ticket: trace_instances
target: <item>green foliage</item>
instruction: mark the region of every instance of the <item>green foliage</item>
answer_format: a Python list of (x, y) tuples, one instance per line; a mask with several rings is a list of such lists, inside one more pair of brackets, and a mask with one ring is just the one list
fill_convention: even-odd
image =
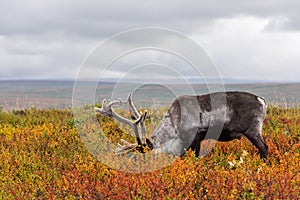
[[(100, 162), (88, 153), (77, 134), (74, 124), (71, 111), (54, 109), (44, 110), (31, 109), (20, 111), (0, 112), (0, 199), (29, 199), (33, 198), (48, 199), (66, 198), (72, 199), (201, 199), (297, 199), (300, 195), (300, 108), (283, 109), (278, 107), (270, 107), (263, 126), (263, 134), (269, 147), (269, 159), (266, 163), (260, 159), (256, 149), (248, 140), (244, 139), (218, 144), (205, 158), (196, 158), (190, 150), (183, 158), (179, 158), (169, 166), (153, 172), (135, 174), (115, 171)], [(110, 119), (98, 117), (107, 136), (116, 144), (120, 139), (135, 140), (126, 134), (129, 128), (117, 126), (116, 122)], [(165, 110), (150, 111), (146, 121), (149, 133), (153, 131)]]

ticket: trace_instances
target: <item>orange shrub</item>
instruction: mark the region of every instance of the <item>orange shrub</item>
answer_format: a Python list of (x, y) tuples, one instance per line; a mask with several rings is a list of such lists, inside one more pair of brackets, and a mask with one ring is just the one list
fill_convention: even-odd
[[(216, 147), (204, 158), (198, 158), (189, 150), (183, 158), (178, 158), (168, 166), (152, 172), (142, 173), (130, 173), (116, 171), (103, 164), (88, 153), (77, 134), (72, 116), (71, 111), (54, 109), (44, 110), (31, 109), (23, 111), (0, 112), (0, 198), (5, 199), (27, 199), (31, 198), (46, 199), (68, 198), (74, 199), (201, 199), (297, 199), (300, 195), (300, 147), (299, 143), (300, 137), (300, 109), (296, 108), (284, 109), (277, 107), (270, 107), (264, 123), (263, 133), (269, 146), (269, 158), (266, 163), (260, 159), (256, 149), (245, 139), (224, 143), (217, 143)], [(99, 117), (107, 135), (116, 143), (122, 138), (129, 139), (122, 127), (118, 127), (114, 121)], [(152, 118), (147, 118), (147, 125), (154, 127), (153, 123), (159, 123)]]

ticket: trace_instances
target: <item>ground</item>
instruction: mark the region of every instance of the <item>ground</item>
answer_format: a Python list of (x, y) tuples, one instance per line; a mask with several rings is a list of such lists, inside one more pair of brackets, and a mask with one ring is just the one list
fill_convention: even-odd
[[(269, 157), (267, 161), (261, 160), (256, 148), (245, 138), (224, 143), (220, 143), (206, 156), (202, 158), (196, 158), (192, 152), (187, 152), (185, 156), (177, 159), (169, 165), (161, 169), (145, 173), (128, 173), (117, 171), (101, 163), (87, 151), (78, 135), (72, 113), (69, 109), (47, 109), (41, 110), (33, 108), (22, 111), (0, 111), (0, 199), (22, 199), (26, 198), (51, 199), (55, 198), (82, 199), (180, 199), (184, 198), (195, 199), (297, 199), (300, 195), (300, 108), (294, 108), (284, 109), (279, 107), (269, 106), (263, 128), (263, 135), (269, 147)], [(119, 142), (120, 138), (127, 138), (125, 131), (112, 120), (101, 118), (98, 119), (103, 123), (104, 130), (114, 143)], [(150, 130), (155, 127), (160, 118), (161, 114), (150, 110), (146, 123)]]

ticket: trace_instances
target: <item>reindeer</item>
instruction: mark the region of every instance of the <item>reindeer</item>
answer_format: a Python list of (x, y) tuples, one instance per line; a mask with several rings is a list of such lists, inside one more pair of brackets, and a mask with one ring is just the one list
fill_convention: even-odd
[[(199, 157), (201, 141), (205, 139), (212, 139), (225, 142), (235, 139), (241, 139), (242, 135), (250, 140), (250, 141), (259, 151), (261, 158), (267, 159), (268, 153), (268, 147), (261, 134), (263, 121), (266, 113), (266, 101), (261, 97), (245, 92), (218, 92), (208, 94), (193, 96), (184, 95), (176, 98), (173, 102), (157, 128), (155, 129), (150, 138), (145, 138), (145, 122), (147, 111), (143, 113), (139, 113), (133, 103), (131, 94), (130, 93), (126, 101), (118, 100), (107, 104), (106, 100), (103, 101), (102, 108), (94, 108), (98, 113), (103, 116), (115, 118), (119, 122), (127, 124), (133, 129), (137, 142), (135, 145), (122, 140), (123, 145), (118, 144), (117, 153), (122, 154), (129, 151), (136, 150), (142, 153), (145, 153), (144, 149), (146, 148), (160, 152), (164, 152), (170, 154), (182, 156), (190, 147), (195, 153)], [(129, 110), (136, 120), (134, 121), (125, 118), (117, 114), (113, 109), (116, 106)], [(142, 133), (140, 138), (139, 131)]]

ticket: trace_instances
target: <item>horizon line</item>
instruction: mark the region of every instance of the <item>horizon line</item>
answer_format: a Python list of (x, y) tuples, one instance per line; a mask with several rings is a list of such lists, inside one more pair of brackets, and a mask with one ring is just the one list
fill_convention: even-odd
[[(252, 80), (229, 79), (223, 79), (223, 83), (226, 84), (300, 84), (300, 81), (278, 81), (274, 80), (270, 81)], [(74, 82), (77, 80), (75, 79), (68, 78), (62, 79), (42, 78), (13, 78), (1, 79), (0, 77), (0, 82), (7, 81), (16, 81), (14, 82), (23, 81), (43, 81), (60, 82), (64, 81), (65, 82)], [(140, 84), (142, 83), (138, 81), (134, 82), (122, 82), (114, 80), (103, 80), (105, 81), (100, 81), (100, 82), (108, 84), (114, 84), (118, 83), (125, 84)], [(193, 85), (206, 85), (206, 83), (204, 82), (191, 81), (190, 84)], [(186, 83), (182, 83), (170, 82), (168, 83), (164, 83), (166, 84), (177, 85), (175, 84), (182, 85), (186, 85)], [(96, 81), (90, 80), (82, 80), (79, 82), (94, 82)], [(217, 83), (209, 83), (212, 84), (221, 84), (216, 82)]]

